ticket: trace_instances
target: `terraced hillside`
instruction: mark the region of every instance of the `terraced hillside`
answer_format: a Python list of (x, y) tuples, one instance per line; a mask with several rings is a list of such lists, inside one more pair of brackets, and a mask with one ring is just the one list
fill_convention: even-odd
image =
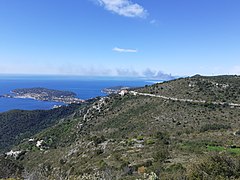
[[(186, 98), (198, 100), (206, 100), (206, 103), (184, 102), (129, 93), (123, 96), (117, 95), (102, 98), (93, 102), (87, 106), (79, 108), (78, 113), (30, 137), (12, 149), (12, 153), (5, 154), (4, 160), (11, 164), (15, 163), (14, 169), (18, 169), (18, 173), (9, 173), (1, 177), (19, 177), (31, 179), (135, 179), (240, 179), (240, 172), (240, 125), (240, 108), (227, 105), (232, 102), (239, 103), (240, 94), (237, 86), (240, 82), (239, 76), (229, 76), (209, 77), (193, 76), (195, 77), (176, 80), (139, 89), (136, 91), (151, 94), (157, 94), (181, 99)], [(214, 101), (225, 101), (229, 103), (219, 105), (210, 103)]]

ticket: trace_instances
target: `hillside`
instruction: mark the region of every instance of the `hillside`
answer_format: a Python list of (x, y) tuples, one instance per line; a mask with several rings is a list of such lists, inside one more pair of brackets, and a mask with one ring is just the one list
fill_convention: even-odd
[(15, 110), (3, 113), (0, 113), (0, 152), (8, 149), (13, 145), (20, 142), (23, 139), (37, 133), (46, 128), (51, 126), (60, 120), (69, 116), (73, 114), (79, 106), (73, 105), (69, 105), (71, 106), (63, 106), (63, 107), (50, 110), (39, 110), (31, 111)]
[[(113, 95), (93, 101), (89, 105), (80, 108), (76, 114), (32, 136), (13, 148), (13, 152), (18, 152), (16, 156), (6, 156), (5, 163), (10, 163), (18, 172), (5, 174), (0, 177), (22, 177), (30, 179), (95, 179), (99, 178), (106, 179), (214, 179), (240, 179), (240, 172), (240, 124), (239, 120), (240, 114), (239, 107), (229, 105), (229, 103), (240, 103), (240, 95), (239, 90), (240, 76), (227, 76), (209, 77), (196, 76), (188, 78), (179, 79), (134, 90), (140, 92), (174, 98), (170, 99), (129, 93), (123, 96)], [(201, 103), (182, 101), (177, 99), (205, 100)], [(223, 104), (215, 104), (211, 102), (227, 102)]]
[(153, 94), (158, 94), (169, 97), (182, 98), (198, 100), (204, 100), (210, 102), (217, 102), (236, 103), (240, 103), (240, 76), (213, 76), (207, 77), (196, 75), (189, 78), (183, 78), (163, 83), (152, 85), (154, 86), (145, 87), (138, 92), (145, 92)]

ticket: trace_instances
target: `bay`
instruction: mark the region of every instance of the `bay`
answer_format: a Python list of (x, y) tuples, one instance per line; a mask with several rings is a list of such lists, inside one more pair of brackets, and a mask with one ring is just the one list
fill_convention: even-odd
[[(4, 75), (0, 75), (0, 95), (7, 94), (12, 90), (18, 88), (27, 88), (40, 87), (52, 89), (61, 90), (71, 91), (76, 93), (78, 98), (86, 100), (92, 98), (99, 96), (104, 96), (107, 95), (100, 90), (110, 87), (118, 86), (141, 87), (141, 86), (153, 84), (152, 82), (148, 82), (144, 80), (138, 79), (131, 79), (133, 78), (126, 79), (116, 78), (100, 77), (102, 78), (94, 77), (58, 76), (22, 76)], [(42, 109), (45, 110), (53, 108), (54, 105), (62, 105), (62, 103), (41, 101), (38, 101), (30, 99), (20, 99), (4, 98), (0, 98), (0, 112), (8, 111), (13, 109), (30, 110)]]

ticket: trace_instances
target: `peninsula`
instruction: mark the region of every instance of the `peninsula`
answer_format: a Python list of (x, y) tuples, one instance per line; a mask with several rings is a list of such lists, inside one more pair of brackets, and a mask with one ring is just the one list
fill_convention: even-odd
[(49, 89), (45, 88), (38, 87), (36, 88), (26, 88), (16, 89), (11, 91), (11, 94), (7, 94), (3, 95), (3, 97), (12, 98), (27, 98), (36, 100), (45, 101), (62, 102), (66, 104), (71, 104), (76, 103), (78, 104), (84, 102), (84, 100), (77, 98), (75, 93), (74, 92), (58, 90)]

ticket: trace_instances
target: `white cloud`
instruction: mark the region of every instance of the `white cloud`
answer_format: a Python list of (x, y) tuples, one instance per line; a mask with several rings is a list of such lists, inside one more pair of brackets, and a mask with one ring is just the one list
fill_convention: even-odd
[(101, 6), (103, 6), (105, 9), (123, 16), (130, 17), (136, 17), (145, 18), (148, 14), (146, 10), (141, 6), (140, 5), (129, 0), (97, 0)]
[(114, 51), (124, 53), (136, 53), (139, 51), (136, 49), (127, 49), (115, 47), (116, 48), (111, 49)]

